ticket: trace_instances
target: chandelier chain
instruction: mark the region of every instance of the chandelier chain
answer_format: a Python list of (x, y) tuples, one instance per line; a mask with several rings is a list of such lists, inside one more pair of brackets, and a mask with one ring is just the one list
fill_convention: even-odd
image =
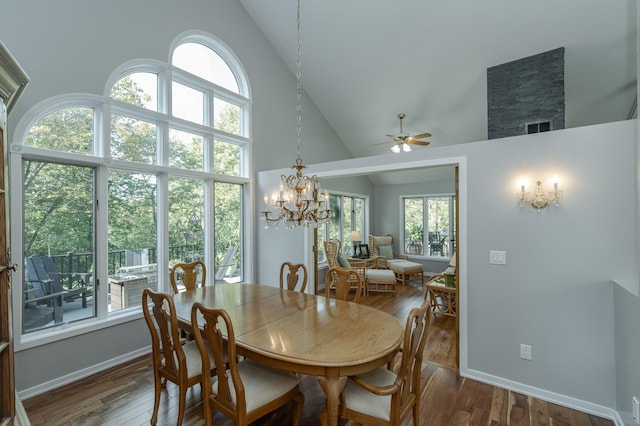
[(301, 28), (300, 5), (301, 1), (297, 0), (297, 43), (296, 64), (297, 92), (296, 90), (297, 100), (297, 160), (301, 161), (302, 130), (302, 93), (301, 50)]
[(297, 104), (297, 157), (296, 162), (291, 168), (296, 172), (290, 175), (281, 175), (281, 183), (279, 191), (274, 193), (270, 199), (268, 193), (264, 195), (265, 210), (261, 212), (261, 217), (265, 221), (265, 227), (274, 226), (283, 223), (290, 229), (311, 226), (315, 227), (325, 224), (330, 220), (332, 213), (330, 207), (328, 191), (321, 193), (320, 184), (316, 175), (304, 175), (303, 170), (307, 167), (303, 164), (301, 156), (302, 134), (302, 83), (301, 60), (301, 28), (300, 0), (297, 0), (297, 50), (296, 54)]

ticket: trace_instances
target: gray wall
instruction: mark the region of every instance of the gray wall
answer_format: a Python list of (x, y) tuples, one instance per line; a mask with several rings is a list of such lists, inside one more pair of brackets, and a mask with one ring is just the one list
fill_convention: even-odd
[[(81, 0), (62, 0), (54, 3), (35, 0), (2, 2), (2, 16), (24, 17), (4, 20), (0, 28), (0, 38), (31, 77), (30, 83), (11, 115), (9, 123), (9, 141), (14, 137), (12, 131), (22, 116), (36, 104), (52, 96), (71, 93), (103, 94), (108, 77), (116, 67), (130, 60), (144, 58), (167, 62), (171, 43), (180, 33), (193, 30), (205, 31), (221, 40), (237, 55), (248, 75), (253, 98), (252, 113), (253, 157), (256, 170), (288, 167), (294, 163), (296, 155), (296, 100), (295, 77), (272, 48), (238, 2), (225, 0), (192, 0), (187, 4), (166, 0), (140, 0), (133, 2), (88, 2)], [(27, 396), (76, 379), (146, 352), (150, 343), (149, 334), (139, 312), (132, 317), (124, 317), (104, 328), (60, 341), (39, 346), (17, 342), (16, 363), (16, 388)], [(302, 156), (305, 160), (328, 161), (349, 157), (348, 152), (313, 104), (303, 96), (303, 116), (305, 131)], [(262, 195), (258, 192), (255, 199), (262, 200)], [(21, 254), (15, 253), (12, 258), (19, 259)], [(11, 212), (19, 218), (20, 212)]]
[[(636, 120), (627, 121), (425, 150), (416, 153), (370, 157), (313, 165), (309, 170), (321, 176), (336, 173), (350, 175), (376, 169), (406, 168), (437, 163), (460, 162), (460, 292), (461, 374), (568, 406), (610, 417), (616, 417), (616, 350), (614, 336), (614, 293), (611, 280), (638, 293), (636, 241), (628, 235), (636, 235)], [(557, 173), (564, 196), (561, 207), (550, 207), (539, 214), (516, 206), (515, 196), (521, 178), (548, 180)], [(503, 267), (489, 264), (489, 250), (506, 250), (508, 263)], [(276, 172), (259, 173), (259, 186), (270, 187), (278, 180)], [(288, 244), (281, 257), (305, 250), (305, 239), (300, 237), (297, 244)], [(519, 359), (519, 344), (533, 345), (533, 359), (529, 361)], [(257, 267), (261, 270), (274, 261), (268, 252), (261, 252)], [(621, 355), (628, 360), (637, 358), (636, 347)], [(384, 232), (388, 225), (378, 222), (375, 227)]]

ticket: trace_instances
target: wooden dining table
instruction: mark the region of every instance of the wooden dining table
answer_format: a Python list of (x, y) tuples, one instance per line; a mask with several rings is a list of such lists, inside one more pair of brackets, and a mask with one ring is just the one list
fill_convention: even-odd
[(347, 377), (369, 371), (384, 365), (395, 356), (403, 338), (403, 326), (398, 319), (384, 312), (355, 303), (283, 289), (266, 285), (232, 283), (201, 287), (176, 294), (174, 300), (177, 316), (183, 329), (191, 331), (191, 307), (197, 301), (206, 306), (226, 309), (232, 321), (239, 354), (277, 368), (298, 373), (317, 376), (326, 397), (327, 411), (327, 425), (334, 426), (338, 424), (339, 396), (346, 382)]

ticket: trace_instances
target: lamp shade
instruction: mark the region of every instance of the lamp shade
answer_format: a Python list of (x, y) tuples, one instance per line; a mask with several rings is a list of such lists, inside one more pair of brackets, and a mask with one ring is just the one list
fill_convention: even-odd
[(355, 241), (360, 241), (361, 239), (361, 235), (359, 231), (355, 230), (351, 232), (349, 237), (352, 242)]

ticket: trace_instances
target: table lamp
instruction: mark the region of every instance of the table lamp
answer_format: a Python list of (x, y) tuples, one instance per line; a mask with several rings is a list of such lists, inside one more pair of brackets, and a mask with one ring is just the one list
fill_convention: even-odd
[(353, 247), (353, 255), (355, 258), (356, 254), (356, 251), (358, 243), (360, 243), (361, 239), (361, 235), (359, 231), (358, 230), (354, 230), (350, 233), (349, 237), (352, 243)]

